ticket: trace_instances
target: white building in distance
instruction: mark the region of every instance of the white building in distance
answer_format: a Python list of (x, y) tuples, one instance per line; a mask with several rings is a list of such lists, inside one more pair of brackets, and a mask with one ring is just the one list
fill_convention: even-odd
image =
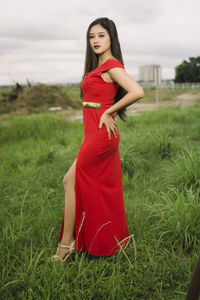
[(162, 81), (161, 74), (161, 67), (160, 65), (150, 64), (152, 65), (148, 65), (140, 66), (139, 69), (139, 81), (147, 82), (160, 83)]

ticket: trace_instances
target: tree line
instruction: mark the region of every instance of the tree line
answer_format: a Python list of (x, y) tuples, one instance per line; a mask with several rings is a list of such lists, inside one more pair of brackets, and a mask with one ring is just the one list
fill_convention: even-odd
[(189, 61), (185, 60), (179, 65), (175, 67), (175, 77), (174, 82), (176, 83), (195, 82), (200, 82), (200, 56), (195, 57), (189, 57)]

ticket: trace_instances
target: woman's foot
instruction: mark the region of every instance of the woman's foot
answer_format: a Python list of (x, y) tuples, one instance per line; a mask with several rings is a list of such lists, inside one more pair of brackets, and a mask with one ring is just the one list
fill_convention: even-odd
[(74, 240), (68, 245), (67, 245), (62, 242), (58, 244), (58, 246), (56, 254), (51, 257), (51, 261), (60, 261), (65, 262), (68, 257), (75, 251), (75, 240)]

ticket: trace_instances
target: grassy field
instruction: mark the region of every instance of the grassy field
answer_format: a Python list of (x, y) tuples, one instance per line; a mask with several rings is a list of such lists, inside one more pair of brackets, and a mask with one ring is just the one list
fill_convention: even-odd
[(40, 84), (35, 86), (27, 86), (21, 87), (17, 89), (17, 87), (4, 89), (0, 89), (0, 114), (16, 114), (37, 113), (46, 112), (51, 107), (60, 107), (63, 109), (81, 109), (81, 99), (77, 95), (80, 88), (73, 89), (64, 87), (60, 87), (55, 85), (48, 85)]
[[(184, 88), (171, 89), (167, 88), (169, 89), (159, 89), (159, 100), (162, 102), (171, 100), (169, 101), (174, 102), (172, 101), (176, 100), (176, 97), (181, 95), (185, 93), (188, 93), (194, 95), (199, 95), (199, 98), (200, 100), (199, 89), (182, 89)], [(149, 89), (145, 88), (145, 96), (142, 100), (142, 102), (147, 103), (151, 103), (155, 101), (155, 88), (153, 88)]]
[[(11, 114), (18, 115), (16, 114), (35, 113), (46, 112), (51, 107), (61, 107), (66, 110), (81, 109), (81, 105), (82, 99), (80, 99), (80, 88), (76, 86), (68, 87), (62, 87), (51, 85), (46, 85), (42, 84), (37, 86), (28, 87), (24, 87), (23, 90), (17, 93), (17, 98), (10, 100), (6, 100), (5, 94), (16, 94), (15, 89), (7, 88), (0, 88), (0, 114)], [(177, 89), (159, 89), (159, 102), (165, 104), (166, 102), (170, 105), (177, 100), (177, 97), (184, 94), (197, 97), (200, 102), (200, 94), (199, 89), (186, 89), (181, 88)], [(156, 94), (155, 93), (155, 88), (146, 88), (144, 98), (139, 102), (147, 104), (155, 103)]]
[(46, 259), (55, 253), (64, 207), (64, 194), (62, 179), (79, 151), (83, 135), (83, 124), (79, 121), (72, 122), (65, 120), (59, 112), (52, 114), (46, 113), (17, 116), (1, 115), (0, 124), (1, 163), (0, 170), (0, 229), (0, 262), (1, 276), (0, 299), (88, 299), (114, 299), (160, 299), (184, 299), (197, 256), (199, 252), (200, 226), (200, 106), (195, 105), (184, 109), (168, 108), (129, 117), (125, 123), (117, 119), (120, 135), (120, 151), (123, 176), (124, 198), (128, 223), (133, 239), (125, 251), (108, 258), (94, 258), (84, 254), (74, 254), (65, 265), (48, 263)]

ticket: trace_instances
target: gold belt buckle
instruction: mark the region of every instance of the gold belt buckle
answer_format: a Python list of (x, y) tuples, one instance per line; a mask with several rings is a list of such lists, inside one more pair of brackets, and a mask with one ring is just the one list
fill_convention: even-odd
[(100, 109), (101, 107), (101, 103), (91, 102), (83, 102), (83, 107), (87, 108), (91, 108)]

